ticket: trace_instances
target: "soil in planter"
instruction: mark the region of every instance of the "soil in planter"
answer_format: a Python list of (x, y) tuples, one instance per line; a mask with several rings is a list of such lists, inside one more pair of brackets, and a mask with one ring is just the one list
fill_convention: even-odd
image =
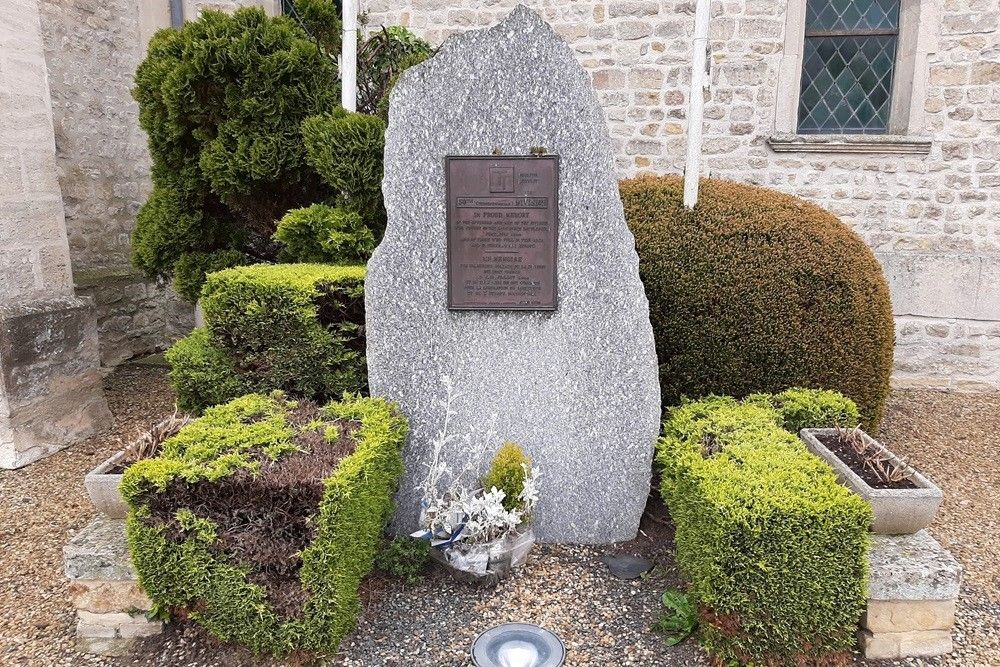
[(872, 488), (879, 489), (888, 489), (899, 490), (920, 488), (909, 479), (905, 478), (898, 482), (887, 482), (868, 466), (864, 462), (863, 458), (856, 452), (852, 445), (839, 435), (834, 433), (832, 434), (816, 434), (817, 439)]
[[(217, 526), (217, 538), (211, 549), (230, 562), (248, 566), (250, 582), (263, 586), (275, 611), (289, 619), (300, 618), (308, 595), (300, 584), (301, 552), (313, 541), (314, 531), (309, 519), (316, 513), (324, 492), (323, 482), (343, 459), (355, 450), (354, 430), (359, 426), (356, 422), (324, 420), (324, 427), (335, 424), (340, 427), (340, 437), (331, 444), (320, 431), (310, 431), (297, 435), (294, 441), (304, 452), (284, 456), (276, 462), (261, 456), (261, 473), (255, 477), (243, 469), (218, 482), (186, 483), (182, 480), (173, 480), (164, 493), (150, 495), (147, 499), (154, 521), (165, 527), (168, 539), (180, 542), (186, 537), (175, 518), (176, 509), (189, 508), (197, 517), (209, 519)], [(321, 417), (319, 408), (311, 402), (299, 400), (299, 405), (289, 416), (289, 422), (299, 428)]]

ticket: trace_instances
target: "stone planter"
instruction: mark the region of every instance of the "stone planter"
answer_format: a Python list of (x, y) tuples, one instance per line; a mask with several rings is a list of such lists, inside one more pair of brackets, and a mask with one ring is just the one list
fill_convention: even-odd
[(120, 493), (119, 488), (123, 474), (112, 474), (108, 472), (118, 465), (124, 456), (125, 452), (119, 452), (85, 475), (85, 487), (95, 508), (106, 517), (113, 519), (123, 519), (127, 512), (127, 506)]
[(509, 575), (513, 569), (523, 566), (536, 540), (533, 531), (529, 528), (526, 532), (470, 547), (454, 547), (443, 550), (435, 548), (431, 548), (431, 557), (445, 567), (453, 577), (466, 582), (485, 585), (494, 585)]
[[(916, 470), (909, 479), (918, 488), (908, 489), (877, 489), (872, 487), (821, 442), (816, 436), (835, 434), (836, 429), (804, 429), (800, 434), (808, 448), (834, 468), (841, 483), (865, 499), (872, 507), (875, 517), (872, 529), (874, 533), (888, 535), (903, 535), (916, 533), (929, 525), (936, 514), (943, 498), (942, 490)], [(887, 456), (891, 461), (900, 462), (900, 458), (866, 433), (862, 433), (865, 440)]]

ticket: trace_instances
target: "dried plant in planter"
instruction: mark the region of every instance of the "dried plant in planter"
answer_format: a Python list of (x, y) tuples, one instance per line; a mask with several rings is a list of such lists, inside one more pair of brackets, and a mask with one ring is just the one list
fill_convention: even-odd
[(175, 406), (174, 413), (153, 426), (125, 448), (121, 465), (125, 468), (141, 460), (155, 457), (159, 452), (164, 442), (178, 433), (184, 427), (192, 421), (189, 416), (180, 414)]
[(860, 427), (844, 429), (837, 424), (836, 429), (838, 439), (849, 447), (857, 456), (864, 466), (868, 470), (883, 484), (890, 486), (897, 486), (911, 479), (916, 469), (904, 458), (896, 458), (889, 456), (875, 446), (874, 442), (866, 439)]

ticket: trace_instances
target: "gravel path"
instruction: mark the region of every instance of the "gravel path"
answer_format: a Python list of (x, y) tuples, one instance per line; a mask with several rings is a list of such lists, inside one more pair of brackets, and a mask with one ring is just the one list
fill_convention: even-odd
[[(493, 590), (469, 588), (436, 573), (418, 587), (377, 580), (366, 586), (363, 619), (332, 664), (337, 667), (467, 667), (467, 649), (477, 632), (499, 622), (525, 620), (540, 623), (562, 635), (569, 649), (568, 667), (708, 665), (694, 641), (669, 649), (648, 629), (659, 613), (658, 594), (679, 581), (669, 551), (669, 528), (647, 520), (642, 537), (621, 549), (652, 557), (659, 565), (647, 579), (632, 583), (612, 579), (599, 559), (605, 548), (546, 546), (535, 549), (528, 567)], [(94, 516), (82, 484), (83, 474), (120, 447), (120, 442), (172, 410), (173, 400), (161, 369), (124, 365), (107, 378), (105, 388), (116, 421), (112, 430), (20, 471), (0, 471), (0, 542), (6, 549), (0, 565), (0, 597), (6, 604), (0, 619), (0, 666), (49, 665), (234, 667), (252, 662), (244, 652), (218, 644), (193, 625), (177, 624), (161, 637), (146, 641), (140, 654), (120, 660), (90, 658), (73, 652), (73, 617), (62, 573), (62, 546)], [(904, 665), (1000, 666), (1000, 497), (1000, 475), (993, 459), (1000, 448), (1000, 394), (974, 395), (926, 391), (897, 391), (892, 396), (882, 437), (889, 446), (906, 455), (945, 489), (947, 499), (931, 531), (967, 568), (958, 617), (955, 654), (941, 658), (900, 662)]]
[(907, 457), (944, 490), (944, 502), (931, 528), (932, 533), (966, 568), (956, 621), (955, 652), (951, 655), (923, 661), (911, 660), (903, 664), (982, 666), (1000, 666), (1000, 468), (996, 465), (1000, 450), (1000, 394), (965, 394), (936, 391), (896, 391), (891, 396), (882, 430), (882, 441), (899, 454)]
[(0, 665), (43, 667), (54, 665), (102, 665), (103, 661), (78, 654), (73, 650), (75, 621), (63, 572), (62, 548), (74, 533), (96, 516), (83, 485), (83, 475), (122, 447), (122, 438), (128, 439), (173, 410), (173, 398), (163, 369), (131, 365), (120, 367), (105, 380), (106, 397), (114, 417), (113, 427), (108, 431), (20, 470), (0, 472), (0, 544), (4, 548), (0, 563), (0, 599), (4, 603), (0, 615)]

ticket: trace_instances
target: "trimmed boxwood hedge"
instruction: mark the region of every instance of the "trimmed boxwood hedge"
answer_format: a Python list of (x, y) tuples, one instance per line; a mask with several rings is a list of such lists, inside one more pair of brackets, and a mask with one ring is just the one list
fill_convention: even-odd
[(634, 235), (656, 341), (664, 406), (678, 403), (681, 398), (717, 394), (743, 397), (756, 392), (778, 392), (794, 385), (837, 390), (857, 402), (866, 428), (875, 429), (883, 414), (893, 362), (894, 328), (888, 287), (876, 258), (860, 237), (830, 213), (801, 199), (766, 189), (712, 179), (702, 180), (699, 203), (692, 212), (683, 207), (683, 184), (681, 178), (648, 176), (622, 182), (621, 190), (627, 221)]
[[(408, 425), (395, 406), (380, 399), (354, 398), (325, 406), (305, 422), (294, 412), (302, 407), (278, 394), (270, 396), (254, 394), (214, 408), (165, 443), (159, 457), (138, 462), (127, 469), (120, 489), (130, 508), (126, 523), (128, 547), (141, 584), (160, 614), (184, 613), (222, 640), (243, 644), (258, 654), (286, 655), (297, 650), (324, 657), (334, 653), (343, 637), (353, 628), (359, 611), (358, 586), (371, 569), (393, 506), (393, 495), (403, 470), (402, 451)], [(349, 437), (353, 448), (323, 479), (302, 478), (303, 442), (321, 443)], [(307, 547), (276, 563), (271, 555), (289, 534), (308, 537)], [(261, 473), (296, 455), (300, 457), (292, 471), (271, 479), (263, 494), (257, 492)], [(227, 522), (225, 536), (231, 545), (241, 531), (258, 531), (237, 544), (258, 558), (240, 558), (225, 549), (221, 522)], [(287, 517), (303, 510), (300, 496), (313, 500), (295, 525)], [(300, 592), (291, 597), (295, 604), (289, 613), (287, 582)], [(284, 588), (275, 584), (275, 571), (284, 573)], [(218, 512), (229, 505), (244, 507), (240, 512)], [(254, 524), (263, 517), (270, 529), (262, 531)], [(190, 499), (190, 506), (177, 499)]]
[(364, 392), (367, 386), (364, 329), (364, 267), (308, 264), (244, 266), (210, 274), (201, 295), (206, 326), (174, 345), (166, 354), (180, 408), (193, 413), (249, 392), (287, 391), (290, 395), (324, 401), (347, 392)]
[[(820, 664), (851, 648), (860, 615), (866, 604), (867, 562), (871, 509), (863, 500), (838, 483), (832, 468), (810, 453), (798, 438), (781, 427), (784, 418), (762, 395), (742, 405), (736, 399), (713, 397), (683, 404), (667, 412), (663, 435), (657, 446), (657, 460), (662, 467), (661, 492), (676, 525), (677, 561), (699, 607), (702, 642), (721, 664), (792, 665)], [(834, 402), (823, 392), (815, 392), (814, 426), (832, 425), (853, 407), (849, 402)], [(797, 389), (801, 403), (810, 393)]]

